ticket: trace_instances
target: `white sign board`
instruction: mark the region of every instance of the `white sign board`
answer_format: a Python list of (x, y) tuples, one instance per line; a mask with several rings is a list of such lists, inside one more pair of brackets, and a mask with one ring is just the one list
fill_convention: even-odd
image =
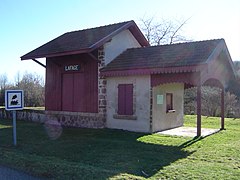
[(5, 93), (5, 109), (8, 110), (22, 110), (24, 107), (24, 95), (23, 90), (6, 90)]

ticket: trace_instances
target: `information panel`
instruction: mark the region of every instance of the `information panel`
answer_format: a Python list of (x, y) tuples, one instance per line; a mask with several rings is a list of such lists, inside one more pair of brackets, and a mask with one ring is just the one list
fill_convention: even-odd
[(162, 105), (163, 103), (163, 95), (157, 95), (157, 103), (158, 105)]

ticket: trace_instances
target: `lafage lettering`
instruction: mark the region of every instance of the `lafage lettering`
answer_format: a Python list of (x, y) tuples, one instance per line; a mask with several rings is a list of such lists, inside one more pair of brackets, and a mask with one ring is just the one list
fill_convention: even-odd
[(80, 66), (78, 65), (67, 65), (69, 66), (65, 66), (64, 69), (66, 71), (79, 71), (80, 70)]

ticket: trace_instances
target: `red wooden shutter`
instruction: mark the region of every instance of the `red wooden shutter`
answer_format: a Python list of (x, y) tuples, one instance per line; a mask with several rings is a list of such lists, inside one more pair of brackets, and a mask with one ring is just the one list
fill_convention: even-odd
[(128, 115), (133, 115), (133, 85), (131, 84), (127, 84), (125, 87), (125, 114)]
[(131, 84), (119, 84), (118, 87), (118, 114), (121, 115), (133, 115), (133, 85)]
[(124, 115), (125, 113), (125, 106), (124, 108), (125, 104), (125, 86), (124, 84), (120, 84), (118, 87), (118, 114), (120, 115)]

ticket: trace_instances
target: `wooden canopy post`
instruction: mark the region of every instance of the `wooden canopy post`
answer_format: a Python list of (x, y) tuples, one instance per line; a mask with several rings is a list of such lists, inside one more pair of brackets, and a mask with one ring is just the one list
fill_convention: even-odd
[(201, 136), (201, 85), (200, 82), (197, 86), (197, 136)]
[(225, 92), (224, 88), (222, 88), (221, 95), (221, 130), (222, 130), (226, 129), (224, 127), (224, 90)]

